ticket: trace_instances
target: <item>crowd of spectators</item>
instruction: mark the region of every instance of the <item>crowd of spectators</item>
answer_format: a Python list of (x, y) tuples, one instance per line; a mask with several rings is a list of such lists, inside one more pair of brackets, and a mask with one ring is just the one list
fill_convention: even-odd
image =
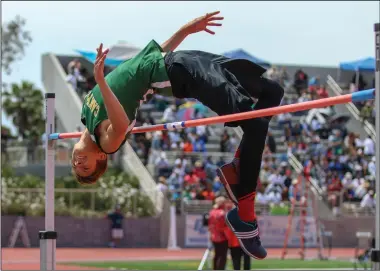
[[(347, 130), (346, 126), (347, 118), (335, 118), (334, 108), (330, 107), (330, 116), (324, 121), (314, 115), (308, 122), (306, 117), (304, 122), (294, 121), (294, 115), (304, 116), (309, 112), (299, 112), (296, 114), (285, 113), (277, 116), (279, 128), (283, 130), (283, 140), (288, 148), (288, 153), (294, 154), (302, 163), (305, 169), (305, 173), (306, 177), (313, 177), (324, 192), (330, 205), (333, 209), (333, 212), (338, 215), (340, 203), (343, 201), (360, 202), (360, 208), (373, 211), (375, 202), (374, 200), (375, 170), (375, 143), (371, 137), (360, 139), (360, 136)], [(309, 78), (301, 69), (296, 73), (292, 86), (295, 90), (297, 98), (284, 99), (284, 103), (302, 102), (317, 99), (328, 97), (328, 94), (324, 85), (322, 85), (318, 77)]]

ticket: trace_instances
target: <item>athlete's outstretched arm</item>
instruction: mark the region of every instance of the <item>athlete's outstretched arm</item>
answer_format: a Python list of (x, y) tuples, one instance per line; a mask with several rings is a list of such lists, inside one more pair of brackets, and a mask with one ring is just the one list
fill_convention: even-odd
[(179, 29), (174, 35), (161, 45), (164, 52), (173, 51), (179, 46), (188, 35), (203, 31), (213, 35), (216, 33), (207, 28), (213, 26), (221, 26), (221, 23), (217, 23), (214, 21), (219, 21), (224, 19), (224, 17), (220, 17), (216, 16), (221, 12), (217, 11), (216, 12), (208, 13), (205, 15), (197, 18), (188, 23)]
[(97, 52), (98, 52), (94, 68), (94, 76), (97, 83), (100, 89), (104, 102), (107, 111), (108, 117), (111, 123), (113, 131), (124, 136), (130, 123), (130, 121), (124, 109), (120, 103), (118, 99), (114, 94), (108, 85), (105, 79), (104, 74), (104, 62), (108, 53), (108, 49), (103, 52), (103, 44), (100, 44), (99, 48), (97, 48)]

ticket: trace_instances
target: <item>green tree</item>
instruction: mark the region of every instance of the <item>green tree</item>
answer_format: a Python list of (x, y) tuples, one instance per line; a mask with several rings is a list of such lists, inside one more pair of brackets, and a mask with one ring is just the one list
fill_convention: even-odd
[(11, 66), (13, 63), (19, 60), (24, 56), (25, 52), (25, 48), (31, 43), (32, 39), (29, 31), (25, 30), (26, 20), (23, 18), (17, 15), (13, 20), (3, 23), (1, 27), (1, 60), (2, 68), (6, 74), (11, 74), (12, 71)]
[(45, 127), (44, 126), (43, 105), (44, 98), (41, 90), (35, 87), (33, 83), (26, 81), (22, 81), (20, 85), (13, 83), (10, 87), (10, 89), (3, 92), (3, 110), (11, 119), (18, 132), (18, 135), (22, 137), (23, 140), (27, 139), (37, 144), (44, 132)]

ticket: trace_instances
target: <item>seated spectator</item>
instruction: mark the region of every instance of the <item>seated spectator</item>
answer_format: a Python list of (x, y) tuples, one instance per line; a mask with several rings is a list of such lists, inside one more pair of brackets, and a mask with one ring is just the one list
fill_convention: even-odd
[(267, 144), (269, 148), (271, 153), (276, 153), (276, 142), (271, 131), (269, 129), (267, 136)]
[(365, 211), (371, 214), (374, 214), (375, 212), (376, 205), (376, 201), (374, 197), (374, 192), (373, 190), (369, 190), (367, 194), (365, 195), (360, 203), (360, 209), (361, 207), (362, 211)]
[(282, 113), (284, 114), (279, 114), (278, 117), (278, 123), (280, 127), (281, 128), (282, 128), (286, 125), (291, 128), (292, 123), (291, 119), (292, 121), (292, 115), (289, 113)]
[(283, 87), (285, 88), (287, 85), (289, 80), (289, 76), (285, 68), (283, 67), (282, 67), (279, 74), (279, 84)]
[(300, 69), (295, 73), (294, 78), (293, 86), (300, 97), (301, 93), (301, 91), (305, 89), (307, 89), (308, 81), (308, 75), (305, 73)]
[(371, 159), (371, 160), (368, 165), (368, 170), (369, 174), (370, 174), (375, 177), (376, 175), (376, 158), (374, 155)]
[(364, 155), (371, 156), (375, 155), (375, 143), (373, 139), (369, 136), (363, 141), (364, 149)]
[(223, 185), (220, 180), (218, 176), (215, 176), (213, 183), (212, 190), (216, 196), (217, 195), (220, 194), (223, 188)]
[(194, 153), (195, 152), (206, 152), (206, 146), (204, 140), (198, 135), (196, 135), (192, 143)]
[(164, 111), (162, 119), (162, 123), (168, 123), (176, 121), (176, 115), (175, 117), (176, 109), (175, 105), (169, 105)]
[(186, 138), (183, 143), (180, 144), (180, 147), (183, 151), (184, 152), (186, 153), (193, 152), (193, 146), (189, 139), (187, 138)]
[(162, 151), (160, 154), (160, 156), (156, 159), (155, 164), (155, 166), (158, 172), (158, 175), (163, 176), (169, 176), (170, 174), (170, 168), (169, 163), (166, 157), (166, 153)]
[(321, 85), (317, 91), (317, 97), (320, 99), (324, 98), (328, 98), (329, 96), (325, 85)]
[(370, 102), (366, 102), (364, 106), (361, 108), (360, 112), (360, 116), (362, 120), (363, 123), (366, 120), (370, 119), (372, 115), (372, 108), (374, 107), (372, 107)]
[(227, 131), (225, 130), (221, 137), (220, 146), (220, 152), (227, 152), (229, 149), (229, 141), (230, 137)]
[(158, 179), (157, 190), (161, 192), (165, 195), (167, 195), (168, 190), (167, 181), (166, 183), (166, 178), (162, 176), (161, 175)]
[(206, 172), (204, 171), (202, 162), (199, 160), (197, 160), (194, 165), (193, 172), (200, 180), (206, 180)]

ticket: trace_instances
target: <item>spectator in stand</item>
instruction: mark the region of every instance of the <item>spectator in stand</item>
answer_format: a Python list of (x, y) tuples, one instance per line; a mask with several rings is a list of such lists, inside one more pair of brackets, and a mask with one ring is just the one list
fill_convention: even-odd
[(327, 98), (329, 97), (326, 86), (325, 85), (321, 85), (317, 91), (317, 97), (318, 99)]
[(159, 176), (168, 176), (170, 173), (170, 168), (169, 163), (166, 157), (166, 153), (162, 151), (160, 154), (160, 156), (156, 159), (155, 164)]
[[(361, 90), (365, 90), (365, 88), (367, 85), (367, 84), (364, 79), (362, 73), (358, 72), (360, 73), (355, 72), (353, 76), (350, 84), (354, 86), (350, 88), (356, 91)], [(357, 81), (357, 76), (359, 76), (358, 79)]]
[(169, 105), (165, 110), (163, 114), (162, 120), (162, 123), (167, 123), (174, 122), (176, 119), (175, 112), (176, 114), (176, 109), (175, 105)]
[(300, 97), (301, 95), (301, 91), (307, 89), (308, 83), (308, 75), (305, 73), (300, 69), (295, 73), (294, 77), (294, 81), (293, 86), (298, 94)]
[(209, 214), (208, 228), (210, 233), (210, 238), (213, 245), (214, 249), (213, 270), (225, 270), (227, 261), (228, 243), (227, 237), (225, 233), (228, 226), (226, 225), (225, 218), (226, 215), (225, 206), (226, 199), (223, 197), (219, 197), (215, 199), (215, 203), (212, 209)]
[(285, 68), (283, 66), (280, 71), (279, 78), (279, 84), (283, 87), (285, 88), (286, 87), (289, 80), (289, 76)]
[(368, 165), (368, 173), (375, 177), (376, 175), (376, 158), (374, 155), (371, 159), (371, 160)]
[(212, 190), (216, 196), (220, 194), (222, 190), (223, 186), (218, 176), (215, 176), (214, 178)]
[(206, 179), (206, 172), (204, 171), (202, 161), (198, 160), (197, 160), (194, 165), (193, 172), (200, 180), (205, 181)]
[(235, 152), (238, 147), (238, 143), (239, 143), (237, 138), (236, 137), (235, 133), (233, 133), (230, 138), (228, 143), (229, 147), (228, 145), (228, 151), (231, 152)]
[(292, 121), (292, 115), (289, 113), (283, 113), (278, 115), (278, 123), (280, 127), (281, 128), (282, 128), (286, 125), (291, 128), (292, 123), (291, 119)]
[(308, 82), (308, 90), (311, 96), (312, 100), (314, 100), (317, 96), (317, 90), (320, 84), (320, 77), (318, 76), (314, 76), (310, 78)]
[(166, 196), (168, 192), (168, 188), (166, 180), (166, 178), (162, 176), (161, 175), (158, 179), (157, 190), (161, 192)]
[(364, 106), (361, 108), (360, 112), (360, 116), (362, 120), (363, 123), (365, 120), (369, 120), (372, 116), (372, 110), (373, 106), (372, 106), (370, 101), (366, 102)]
[(267, 136), (267, 145), (268, 145), (271, 152), (272, 153), (276, 153), (276, 142), (273, 136), (272, 131), (269, 130)]
[(362, 211), (365, 211), (371, 214), (375, 214), (375, 210), (376, 204), (375, 197), (374, 197), (375, 195), (373, 190), (369, 190), (367, 194), (365, 195), (360, 203), (360, 208), (361, 206)]
[(193, 146), (190, 140), (186, 137), (183, 143), (182, 142), (180, 146), (184, 153), (194, 152), (193, 151)]
[(224, 132), (221, 137), (220, 146), (220, 152), (226, 152), (228, 151), (229, 141), (230, 137), (227, 131), (228, 130), (224, 130)]
[(265, 193), (268, 197), (268, 200), (273, 203), (280, 203), (282, 200), (282, 195), (284, 187), (284, 181), (285, 179), (283, 175), (282, 176), (279, 169), (275, 169), (273, 173), (268, 177), (269, 184), (266, 189)]
[(206, 147), (205, 142), (200, 136), (196, 134), (192, 142), (193, 150), (195, 152), (206, 152)]
[(364, 155), (371, 156), (375, 155), (375, 143), (373, 139), (369, 136), (364, 140), (363, 144), (364, 146)]

